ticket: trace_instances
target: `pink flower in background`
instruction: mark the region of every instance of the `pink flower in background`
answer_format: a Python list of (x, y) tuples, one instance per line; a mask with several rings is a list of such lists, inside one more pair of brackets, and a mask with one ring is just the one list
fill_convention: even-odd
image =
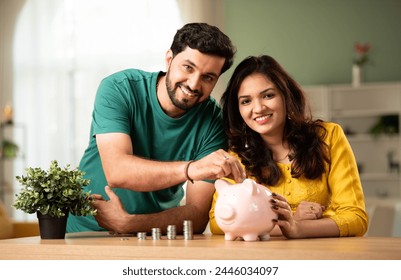
[(356, 56), (354, 60), (354, 64), (361, 66), (365, 64), (366, 64), (369, 59), (368, 54), (371, 48), (370, 44), (369, 43), (363, 44), (356, 42), (354, 46)]

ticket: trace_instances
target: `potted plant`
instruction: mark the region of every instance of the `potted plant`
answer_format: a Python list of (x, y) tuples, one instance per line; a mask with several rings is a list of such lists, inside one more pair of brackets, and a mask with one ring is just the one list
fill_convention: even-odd
[[(23, 187), (17, 196), (13, 206), (16, 208), (30, 214), (36, 213), (39, 221), (40, 233), (42, 239), (61, 239), (65, 238), (66, 223), (69, 213), (80, 216), (92, 215), (96, 215), (96, 210), (91, 206), (89, 197), (90, 193), (83, 190), (83, 187), (89, 185), (90, 180), (83, 178), (84, 172), (76, 168), (71, 170), (69, 164), (63, 168), (59, 167), (58, 162), (53, 160), (48, 171), (38, 168), (26, 168), (26, 176), (16, 176), (16, 178)], [(47, 230), (55, 230), (57, 225), (61, 226), (61, 231), (53, 233)]]

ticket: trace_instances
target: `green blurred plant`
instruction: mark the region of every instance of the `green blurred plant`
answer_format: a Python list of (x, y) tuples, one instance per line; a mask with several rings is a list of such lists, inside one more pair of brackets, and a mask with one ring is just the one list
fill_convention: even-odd
[(75, 215), (79, 216), (96, 215), (96, 210), (90, 205), (90, 192), (84, 192), (83, 187), (89, 185), (90, 180), (83, 178), (84, 172), (76, 168), (71, 171), (69, 163), (62, 169), (56, 160), (53, 160), (48, 171), (43, 170), (40, 168), (26, 168), (26, 176), (16, 176), (16, 178), (23, 187), (20, 192), (16, 195), (16, 199), (13, 205), (16, 209), (19, 209), (27, 213), (32, 214), (38, 211), (45, 215), (48, 214), (55, 217), (65, 216), (69, 212)]
[(376, 137), (377, 137), (381, 134), (398, 134), (399, 132), (399, 116), (397, 115), (383, 115), (385, 116), (380, 116), (378, 121), (370, 128), (369, 132)]
[(14, 158), (17, 156), (19, 149), (18, 145), (8, 140), (3, 140), (1, 149), (1, 153), (3, 158)]

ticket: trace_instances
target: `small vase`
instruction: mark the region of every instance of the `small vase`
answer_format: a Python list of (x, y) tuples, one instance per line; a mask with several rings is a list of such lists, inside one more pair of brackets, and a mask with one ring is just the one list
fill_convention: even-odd
[(355, 87), (357, 87), (361, 85), (362, 81), (362, 70), (360, 65), (354, 64), (352, 67), (352, 85)]
[(64, 239), (65, 237), (66, 228), (67, 220), (69, 212), (67, 211), (65, 216), (59, 217), (61, 218), (51, 216), (47, 214), (43, 215), (39, 210), (37, 213), (37, 215), (39, 223), (40, 233), (41, 239)]

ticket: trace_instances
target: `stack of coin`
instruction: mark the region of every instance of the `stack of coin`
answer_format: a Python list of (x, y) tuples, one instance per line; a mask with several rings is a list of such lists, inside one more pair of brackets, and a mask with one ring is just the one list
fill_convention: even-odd
[(192, 221), (190, 220), (184, 220), (183, 225), (183, 231), (184, 239), (189, 240), (193, 239), (193, 232)]
[(174, 225), (168, 225), (167, 230), (167, 238), (170, 239), (176, 239), (176, 226)]
[(152, 228), (152, 236), (153, 240), (157, 240), (161, 239), (161, 229), (159, 228)]
[(146, 240), (147, 233), (145, 232), (138, 232), (137, 235), (138, 240)]

